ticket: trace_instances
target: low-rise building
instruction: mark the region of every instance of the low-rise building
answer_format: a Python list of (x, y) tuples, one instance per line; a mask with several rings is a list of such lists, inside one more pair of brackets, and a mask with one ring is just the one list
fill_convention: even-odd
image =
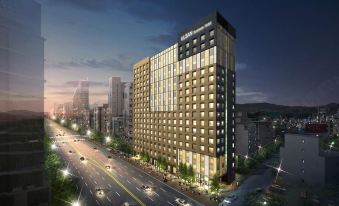
[(324, 149), (320, 147), (320, 139), (325, 137), (317, 134), (306, 133), (300, 134), (293, 134), (289, 133), (285, 135), (285, 140), (284, 145), (280, 149), (280, 158), (282, 162), (282, 170), (289, 172), (283, 176), (288, 178), (287, 179), (300, 181), (312, 185), (339, 184), (339, 152), (334, 151), (329, 149)]

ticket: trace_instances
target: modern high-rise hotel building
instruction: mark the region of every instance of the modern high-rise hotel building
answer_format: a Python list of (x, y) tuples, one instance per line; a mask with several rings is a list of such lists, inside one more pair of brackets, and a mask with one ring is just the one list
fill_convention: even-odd
[(235, 29), (216, 11), (178, 35), (178, 42), (155, 55), (146, 58), (136, 63), (133, 67), (134, 76), (133, 123), (133, 130), (134, 150), (138, 153), (143, 151), (149, 154), (153, 163), (156, 164), (156, 159), (160, 156), (167, 159), (169, 166), (168, 170), (174, 173), (178, 172), (178, 166), (180, 162), (193, 166), (197, 179), (206, 184), (215, 175), (222, 177), (223, 181), (232, 182), (235, 176), (235, 132), (235, 42), (236, 34)]

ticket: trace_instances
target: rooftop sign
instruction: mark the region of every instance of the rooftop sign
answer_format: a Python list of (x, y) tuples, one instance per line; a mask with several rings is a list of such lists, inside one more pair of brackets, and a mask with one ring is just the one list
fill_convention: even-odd
[(212, 21), (210, 21), (206, 23), (200, 27), (194, 30), (192, 30), (186, 33), (180, 37), (180, 40), (183, 41), (195, 34), (196, 34), (209, 27), (212, 25)]

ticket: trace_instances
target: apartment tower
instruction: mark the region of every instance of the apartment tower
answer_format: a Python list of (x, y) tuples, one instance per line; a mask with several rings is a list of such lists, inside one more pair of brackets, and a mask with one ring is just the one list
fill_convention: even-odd
[(133, 137), (134, 149), (137, 153), (148, 152), (151, 157), (152, 163), (157, 164), (156, 159), (160, 156), (166, 158), (169, 165), (168, 170), (174, 173), (178, 172), (178, 166), (180, 162), (193, 166), (198, 181), (205, 185), (209, 185), (209, 180), (215, 176), (221, 177), (223, 181), (232, 182), (235, 176), (235, 137), (234, 133), (235, 123), (235, 44), (236, 31), (218, 12), (214, 12), (178, 35), (177, 42), (159, 53), (138, 62), (133, 66), (134, 77), (133, 122)]

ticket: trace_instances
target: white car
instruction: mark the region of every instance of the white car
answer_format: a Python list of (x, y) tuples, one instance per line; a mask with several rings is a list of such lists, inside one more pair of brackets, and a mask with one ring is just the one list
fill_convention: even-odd
[(190, 204), (186, 202), (188, 201), (185, 200), (180, 198), (176, 198), (175, 201), (178, 205), (183, 206), (190, 206)]
[(141, 189), (144, 190), (146, 192), (150, 192), (152, 190), (149, 186), (143, 185), (142, 184)]
[(231, 204), (235, 201), (236, 201), (238, 197), (235, 195), (229, 195), (218, 205), (221, 206), (226, 206)]

